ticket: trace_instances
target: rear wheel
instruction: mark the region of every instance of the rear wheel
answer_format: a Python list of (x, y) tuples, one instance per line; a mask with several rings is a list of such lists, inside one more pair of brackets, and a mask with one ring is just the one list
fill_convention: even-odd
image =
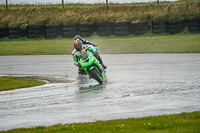
[(101, 75), (101, 74), (95, 66), (90, 72), (92, 78), (96, 79), (100, 85), (101, 84), (103, 83), (103, 79)]

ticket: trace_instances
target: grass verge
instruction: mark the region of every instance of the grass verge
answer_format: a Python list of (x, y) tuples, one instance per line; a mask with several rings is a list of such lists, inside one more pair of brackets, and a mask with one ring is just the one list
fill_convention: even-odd
[(15, 89), (24, 88), (36, 86), (43, 85), (45, 84), (45, 82), (36, 80), (31, 80), (15, 77), (0, 77), (0, 91), (10, 90)]
[(143, 3), (137, 4), (139, 3), (127, 4), (109, 4), (109, 8), (104, 4), (93, 4), (89, 5), (85, 4), (66, 4), (63, 10), (61, 5), (9, 5), (9, 9), (7, 11), (4, 5), (0, 6), (0, 27), (15, 26), (21, 26), (26, 24), (31, 25), (55, 24), (70, 23), (94, 23), (108, 21), (134, 21), (132, 22), (141, 21), (147, 21), (151, 22), (153, 20), (158, 20), (162, 21), (167, 20), (172, 21), (177, 20), (188, 19), (198, 17), (200, 17), (199, 12), (200, 14), (200, 0), (183, 0), (176, 2), (162, 2), (158, 5), (155, 3)]
[(112, 133), (139, 133), (137, 132), (144, 133), (199, 133), (200, 131), (199, 122), (200, 124), (200, 112), (193, 112), (191, 113), (185, 113), (169, 115), (155, 116), (146, 117), (142, 118), (138, 118), (122, 119), (118, 120), (100, 121), (89, 123), (77, 123), (64, 125), (60, 124), (48, 127), (39, 126), (34, 128), (23, 128), (6, 131), (6, 133), (37, 133), (41, 133), (50, 132), (59, 133), (63, 132), (72, 133)]
[[(122, 37), (111, 36), (109, 37), (98, 37), (96, 34), (86, 39), (98, 45), (100, 52), (104, 54), (126, 54), (149, 53), (200, 53), (200, 34), (191, 34), (187, 33), (187, 34), (182, 33), (174, 35), (163, 34), (161, 35), (156, 35), (148, 33), (148, 34), (141, 36), (137, 37), (133, 35)], [(23, 38), (15, 40), (15, 39), (12, 40), (4, 38), (0, 40), (0, 55), (56, 55), (71, 54), (73, 47), (73, 38), (69, 39), (60, 38), (56, 39), (49, 40), (41, 39), (31, 39)]]

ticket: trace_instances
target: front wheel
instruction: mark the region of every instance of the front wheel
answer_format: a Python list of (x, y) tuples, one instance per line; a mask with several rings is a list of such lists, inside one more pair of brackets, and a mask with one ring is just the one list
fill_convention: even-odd
[(98, 72), (98, 69), (97, 71), (94, 67), (90, 72), (92, 78), (96, 79), (100, 85), (101, 84), (103, 83), (103, 79), (100, 72)]

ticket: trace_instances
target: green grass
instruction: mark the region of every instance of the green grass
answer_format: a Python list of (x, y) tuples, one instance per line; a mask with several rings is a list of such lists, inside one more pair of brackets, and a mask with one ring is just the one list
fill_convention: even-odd
[[(126, 54), (149, 53), (200, 53), (200, 34), (185, 34), (183, 33), (175, 35), (167, 35), (169, 34), (158, 35), (150, 34), (150, 33), (145, 35), (137, 37), (133, 35), (128, 36), (124, 37), (117, 37), (113, 36), (107, 37), (98, 37), (96, 34), (86, 39), (98, 45), (99, 49), (102, 54)], [(0, 39), (0, 55), (56, 55), (71, 54), (73, 47), (73, 38), (69, 39), (64, 39), (62, 38), (49, 40), (41, 39), (28, 39), (24, 38), (15, 40), (15, 39), (11, 40), (3, 38), (5, 39)]]
[(0, 91), (10, 90), (14, 89), (25, 88), (30, 87), (37, 86), (45, 84), (45, 82), (36, 80), (30, 80), (21, 78), (13, 77), (0, 77)]
[(142, 118), (138, 118), (122, 119), (118, 120), (100, 121), (89, 123), (78, 123), (62, 125), (60, 124), (48, 127), (39, 126), (34, 128), (26, 128), (16, 129), (8, 131), (5, 132), (8, 133), (45, 133), (49, 132), (60, 133), (109, 133), (199, 133), (200, 131), (199, 122), (200, 124), (200, 112), (193, 112), (191, 113), (185, 113), (169, 115), (155, 116), (146, 117)]
[(63, 10), (61, 5), (9, 5), (9, 9), (7, 11), (4, 5), (0, 6), (0, 27), (15, 26), (22, 26), (26, 24), (31, 25), (53, 24), (72, 23), (92, 23), (108, 21), (134, 21), (132, 22), (145, 21), (160, 20), (162, 21), (167, 20), (172, 21), (177, 20), (188, 19), (198, 17), (200, 17), (200, 0), (186, 0), (179, 2), (161, 2), (158, 6), (155, 1), (155, 3), (126, 4), (109, 4), (109, 8), (104, 4), (94, 4), (90, 5), (84, 4), (66, 4)]

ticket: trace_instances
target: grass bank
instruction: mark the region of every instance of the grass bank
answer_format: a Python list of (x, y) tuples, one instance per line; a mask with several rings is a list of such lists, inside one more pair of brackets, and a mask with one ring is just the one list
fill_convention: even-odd
[(175, 133), (199, 133), (200, 131), (199, 122), (200, 124), (200, 112), (194, 112), (190, 113), (183, 113), (179, 114), (167, 115), (139, 118), (124, 119), (118, 120), (100, 121), (89, 123), (78, 123), (63, 125), (60, 124), (48, 127), (39, 126), (34, 128), (24, 128), (7, 131), (4, 133), (45, 133), (49, 132), (60, 133), (64, 132), (71, 133), (124, 133)]
[[(115, 37), (114, 35), (109, 37), (98, 37), (96, 34), (86, 39), (98, 45), (99, 49), (102, 54), (124, 54), (153, 53), (200, 53), (200, 34), (183, 34), (183, 33), (175, 35), (170, 35), (166, 34), (162, 35), (155, 35), (150, 33), (145, 35), (137, 37), (133, 35), (128, 36), (124, 37)], [(15, 39), (12, 40), (4, 38), (0, 40), (0, 55), (56, 55), (71, 54), (73, 47), (73, 38), (69, 39), (64, 39), (62, 38), (50, 40), (40, 39), (31, 39), (23, 38), (15, 40)]]
[(0, 91), (10, 90), (15, 89), (24, 88), (36, 86), (43, 85), (45, 84), (45, 82), (36, 80), (30, 80), (21, 78), (13, 77), (0, 77)]
[(200, 0), (183, 0), (176, 2), (161, 2), (158, 6), (156, 3), (124, 4), (109, 4), (109, 8), (104, 4), (95, 4), (91, 5), (81, 4), (67, 4), (63, 10), (61, 5), (19, 5), (9, 5), (9, 9), (7, 11), (4, 5), (0, 6), (0, 27), (15, 26), (21, 26), (25, 24), (32, 25), (54, 24), (69, 23), (94, 23), (108, 21), (131, 21), (135, 22), (140, 21), (145, 21), (160, 20), (162, 21), (167, 20), (172, 21), (177, 20), (188, 19), (198, 17), (200, 17)]

